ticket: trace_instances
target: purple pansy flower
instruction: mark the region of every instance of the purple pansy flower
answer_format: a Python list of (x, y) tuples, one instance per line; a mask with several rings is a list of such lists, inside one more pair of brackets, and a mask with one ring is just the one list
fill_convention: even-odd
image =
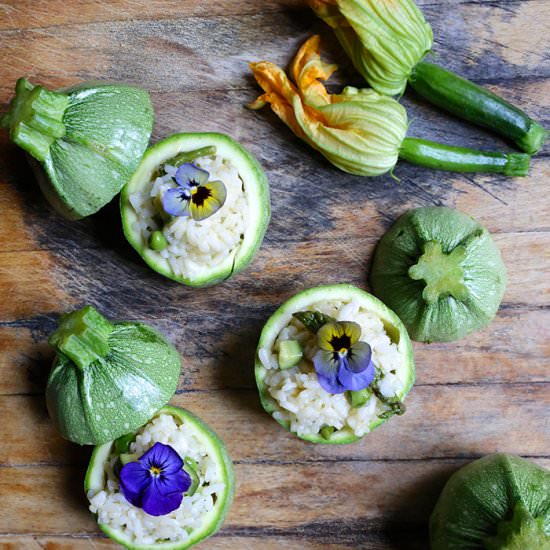
[(165, 211), (172, 216), (189, 216), (198, 221), (208, 218), (222, 207), (226, 199), (226, 188), (222, 181), (209, 181), (209, 173), (192, 163), (184, 163), (177, 170), (174, 177), (178, 186), (165, 191), (162, 197), (162, 204)]
[(361, 335), (361, 327), (356, 322), (328, 322), (318, 330), (317, 335), (319, 350), (314, 356), (313, 361), (320, 385), (326, 391), (333, 394), (342, 393), (348, 390), (356, 391), (361, 390), (369, 386), (375, 376), (375, 368), (371, 358), (372, 354), (370, 344), (358, 340)]
[(143, 509), (148, 515), (157, 516), (168, 514), (180, 506), (184, 493), (190, 488), (192, 480), (188, 473), (183, 470), (183, 461), (176, 451), (170, 446), (157, 442), (135, 462), (130, 462), (122, 467), (119, 476), (119, 486), (124, 496), (132, 505)]

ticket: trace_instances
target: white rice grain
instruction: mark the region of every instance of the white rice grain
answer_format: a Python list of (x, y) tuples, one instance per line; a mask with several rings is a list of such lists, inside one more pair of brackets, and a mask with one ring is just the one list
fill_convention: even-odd
[(159, 541), (185, 541), (191, 532), (202, 527), (202, 518), (214, 508), (214, 500), (225, 488), (223, 477), (212, 457), (208, 453), (201, 442), (185, 423), (178, 425), (172, 415), (161, 414), (148, 423), (138, 434), (135, 441), (130, 446), (130, 452), (141, 456), (157, 442), (169, 445), (182, 457), (189, 457), (197, 462), (197, 472), (201, 481), (197, 490), (192, 496), (184, 496), (179, 508), (168, 514), (156, 517), (151, 516), (128, 502), (119, 490), (117, 478), (114, 473), (114, 468), (118, 458), (114, 453), (106, 463), (105, 473), (107, 482), (105, 488), (96, 492), (90, 491), (88, 495), (90, 511), (98, 516), (98, 522), (119, 529), (134, 542), (140, 544), (153, 544)]
[[(288, 422), (292, 431), (302, 436), (317, 435), (323, 426), (332, 426), (338, 429), (349, 427), (356, 436), (360, 437), (368, 433), (370, 424), (375, 420), (379, 414), (387, 409), (386, 405), (373, 395), (362, 407), (352, 408), (344, 394), (330, 394), (320, 386), (312, 363), (313, 357), (318, 349), (316, 336), (309, 331), (296, 319), (291, 319), (287, 325), (280, 330), (271, 349), (261, 348), (258, 353), (259, 359), (267, 371), (263, 380), (269, 394), (273, 399), (277, 407), (272, 415), (276, 420)], [(335, 318), (339, 321), (353, 321), (359, 324), (362, 332), (361, 340), (368, 342), (372, 349), (372, 362), (384, 375), (379, 384), (379, 389), (384, 396), (391, 397), (404, 391), (404, 377), (402, 355), (397, 346), (389, 337), (380, 318), (365, 308), (357, 300), (324, 302), (312, 304), (308, 309), (319, 311)], [(279, 343), (285, 340), (297, 340), (302, 347), (304, 356), (298, 365), (292, 368), (283, 370), (278, 368), (277, 352)]]
[(249, 204), (243, 183), (236, 168), (230, 161), (219, 156), (198, 158), (194, 164), (209, 172), (211, 181), (220, 180), (225, 184), (227, 194), (225, 204), (215, 213), (203, 221), (196, 221), (189, 217), (175, 217), (162, 227), (157, 223), (160, 198), (165, 191), (176, 186), (173, 178), (177, 168), (168, 164), (164, 165), (165, 174), (151, 181), (137, 192), (130, 195), (129, 200), (130, 204), (137, 214), (140, 221), (134, 226), (134, 230), (139, 231), (144, 242), (147, 242), (152, 231), (161, 230), (168, 243), (168, 247), (162, 252), (151, 252), (167, 260), (174, 275), (186, 278), (192, 278), (202, 273), (205, 268), (213, 269), (236, 253), (246, 229), (249, 216)]

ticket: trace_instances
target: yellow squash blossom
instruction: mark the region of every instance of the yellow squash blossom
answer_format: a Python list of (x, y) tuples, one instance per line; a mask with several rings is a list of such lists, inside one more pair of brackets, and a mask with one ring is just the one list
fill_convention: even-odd
[(300, 49), (290, 67), (291, 80), (279, 66), (265, 61), (250, 64), (256, 80), (265, 93), (249, 106), (254, 109), (258, 109), (269, 103), (273, 111), (292, 129), (295, 134), (323, 154), (332, 164), (345, 171), (356, 175), (373, 176), (385, 173), (394, 167), (398, 159), (399, 151), (407, 130), (407, 118), (405, 110), (397, 101), (371, 90), (346, 87), (341, 94), (330, 94), (319, 80), (327, 80), (337, 67), (323, 63), (319, 55), (320, 41), (318, 36), (312, 36)]
[(413, 69), (432, 48), (433, 40), (432, 30), (413, 0), (306, 0), (317, 15), (333, 28), (339, 41), (357, 69), (371, 86), (380, 93), (387, 95), (402, 94)]

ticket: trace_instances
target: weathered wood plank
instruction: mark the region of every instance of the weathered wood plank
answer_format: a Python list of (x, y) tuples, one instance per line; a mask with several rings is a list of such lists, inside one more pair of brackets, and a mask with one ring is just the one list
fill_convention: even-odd
[[(276, 13), (263, 12), (245, 16), (233, 14), (185, 18), (171, 17), (149, 21), (99, 22), (93, 25), (69, 25), (0, 31), (0, 44), (6, 60), (0, 99), (7, 100), (10, 83), (26, 73), (46, 85), (60, 86), (87, 78), (101, 78), (153, 85), (155, 90), (242, 87), (246, 85), (246, 62), (263, 58), (286, 65), (298, 44), (310, 33), (320, 31), (328, 37), (330, 33), (308, 8), (291, 6)], [(493, 4), (482, 5), (470, 4), (456, 6), (450, 18), (449, 12), (436, 5), (427, 5), (424, 13), (433, 26), (437, 50), (442, 63), (470, 78), (501, 79), (524, 77), (547, 77), (550, 73), (550, 64), (539, 44), (544, 36), (544, 25), (533, 26), (532, 22), (548, 9), (545, 0), (529, 0), (501, 9)], [(184, 79), (180, 67), (184, 61), (186, 69)], [(265, 36), (275, 36), (277, 40), (266, 40)]]
[[(547, 328), (550, 324), (550, 311), (546, 309), (525, 309), (507, 308), (502, 310), (489, 327), (456, 343), (438, 344), (415, 344), (415, 357), (417, 372), (417, 384), (461, 384), (522, 383), (550, 381), (548, 369), (548, 347)], [(261, 322), (242, 318), (242, 326), (236, 335), (232, 330), (220, 339), (216, 337), (216, 332), (222, 329), (211, 315), (202, 322), (196, 321), (191, 326), (178, 322), (160, 322), (154, 316), (142, 319), (156, 326), (161, 325), (182, 356), (184, 371), (179, 386), (180, 390), (208, 390), (253, 388), (253, 360)], [(34, 319), (0, 327), (0, 349), (5, 350), (0, 356), (0, 395), (25, 394), (43, 394), (54, 351), (47, 344), (47, 336), (55, 327), (54, 316), (41, 316)], [(216, 320), (227, 326), (229, 320)], [(453, 364), (448, 365), (448, 357), (453, 357)], [(266, 307), (266, 317), (271, 309)]]
[[(306, 444), (284, 430), (260, 408), (256, 392), (250, 390), (189, 393), (176, 395), (171, 402), (188, 408), (202, 418), (225, 439), (232, 459), (246, 463), (315, 461), (320, 460), (386, 460), (398, 458), (402, 460), (417, 460), (435, 457), (474, 456), (500, 451), (533, 456), (547, 456), (550, 445), (550, 432), (544, 411), (550, 408), (549, 384), (416, 386), (407, 400), (407, 413), (402, 417), (393, 419), (354, 445), (339, 446)], [(85, 464), (89, 453), (59, 437), (48, 417), (42, 396), (2, 396), (0, 400), (0, 417), (4, 419), (0, 429), (2, 444), (0, 448), (0, 465), (47, 464)]]
[[(376, 243), (376, 239), (356, 237), (348, 230), (348, 239), (343, 239), (338, 232), (345, 224), (345, 220), (335, 215), (335, 228), (325, 232), (324, 238), (305, 234), (302, 242), (289, 241), (269, 244), (260, 251), (248, 272), (212, 289), (195, 291), (162, 279), (132, 254), (127, 258), (112, 250), (69, 248), (53, 252), (8, 252), (1, 254), (0, 289), (9, 299), (0, 312), (0, 321), (14, 321), (53, 311), (63, 312), (76, 302), (97, 304), (108, 314), (117, 318), (136, 318), (145, 306), (148, 316), (156, 315), (162, 323), (169, 323), (165, 313), (170, 310), (178, 311), (176, 322), (186, 321), (230, 324), (233, 330), (240, 325), (237, 319), (263, 320), (258, 313), (259, 303), (277, 305), (293, 293), (306, 287), (345, 281), (364, 286), (367, 273), (365, 267)], [(517, 233), (510, 236), (498, 234), (495, 239), (508, 266), (508, 283), (504, 303), (539, 307), (548, 303), (547, 273), (550, 267), (550, 233)], [(190, 302), (204, 306), (204, 321), (199, 321), (194, 314), (180, 305)], [(336, 247), (338, 251), (338, 271), (326, 270)], [(129, 305), (124, 290), (137, 298)], [(530, 261), (537, 259), (537, 269), (532, 269)], [(217, 328), (217, 339), (226, 331)], [(236, 296), (242, 297), (243, 303), (235, 304)], [(262, 302), (255, 302), (253, 298), (261, 298)]]
[(62, 0), (49, 0), (47, 5), (41, 5), (31, 0), (17, 1), (9, 0), (0, 4), (0, 30), (38, 28), (46, 26), (65, 26), (75, 24), (91, 24), (101, 22), (178, 19), (201, 16), (206, 17), (236, 15), (244, 17), (254, 14), (303, 7), (302, 0), (264, 0), (260, 3), (255, 0), (188, 0), (184, 2), (169, 0), (155, 0), (144, 2), (131, 2), (120, 0), (105, 2), (94, 0), (78, 0), (67, 3)]
[[(272, 465), (236, 465), (237, 497), (220, 535), (245, 531), (252, 535), (265, 533), (299, 534), (313, 540), (332, 542), (342, 538), (356, 536), (356, 544), (369, 540), (372, 532), (377, 538), (383, 533), (388, 542), (403, 540), (403, 535), (414, 533), (416, 540), (425, 540), (428, 518), (439, 493), (448, 476), (465, 462), (456, 460), (428, 462), (392, 462)], [(32, 534), (40, 538), (63, 533), (93, 534), (98, 531), (93, 518), (87, 511), (81, 484), (83, 469), (68, 467), (34, 468), (0, 468), (0, 486), (4, 491), (4, 512), (0, 518), (0, 535)], [(550, 464), (549, 460), (537, 460), (543, 467)]]
[[(362, 178), (342, 173), (328, 166), (321, 156), (294, 141), (285, 126), (280, 128), (281, 136), (271, 145), (266, 138), (254, 143), (253, 133), (269, 130), (264, 117), (238, 128), (229, 119), (201, 124), (200, 115), (193, 119), (191, 114), (185, 130), (222, 131), (232, 133), (255, 153), (265, 168), (272, 185), (273, 218), (267, 234), (268, 242), (274, 246), (281, 242), (298, 241), (315, 233), (319, 240), (333, 239), (345, 223), (355, 246), (365, 247), (361, 241), (370, 242), (378, 239), (392, 222), (408, 208), (438, 204), (452, 206), (475, 217), (493, 233), (513, 234), (517, 232), (550, 232), (550, 214), (545, 183), (550, 177), (550, 159), (533, 157), (530, 178), (506, 179), (475, 175), (461, 175), (423, 170), (401, 162), (396, 172), (402, 180), (396, 183), (389, 175), (378, 178)], [(116, 198), (108, 208), (85, 220), (71, 222), (64, 220), (50, 209), (26, 165), (23, 155), (18, 155), (14, 146), (0, 148), (0, 158), (4, 157), (5, 163), (0, 163), (0, 206), (5, 214), (0, 218), (0, 230), (5, 237), (0, 241), (0, 252), (60, 249), (77, 246), (81, 248), (129, 248), (122, 235)], [(320, 192), (324, 184), (337, 178), (339, 191), (338, 204), (331, 195), (325, 198)], [(167, 126), (160, 133), (166, 135), (184, 127), (172, 122), (172, 126)], [(110, 223), (110, 241), (104, 238), (104, 223)], [(357, 224), (347, 224), (350, 214), (359, 219)], [(282, 174), (287, 167), (296, 168), (295, 172)], [(16, 163), (8, 161), (15, 152)], [(271, 155), (277, 145), (279, 153)]]
[[(203, 543), (203, 547), (212, 550), (304, 550), (357, 550), (359, 542), (361, 550), (387, 550), (391, 537), (386, 536), (382, 533), (368, 533), (368, 540), (365, 535), (351, 535), (348, 542), (328, 543), (323, 540), (309, 540), (305, 538), (303, 533), (279, 535), (273, 535), (268, 532), (264, 533), (260, 536), (242, 536), (232, 535), (230, 530), (224, 528), (222, 532)], [(115, 543), (99, 534), (92, 534), (76, 538), (79, 536), (38, 536), (34, 537), (24, 536), (0, 536), (0, 547), (4, 550), (18, 550), (22, 548), (26, 550), (95, 550), (112, 549), (116, 547)], [(403, 533), (403, 541), (408, 535), (408, 540), (412, 544), (407, 546), (408, 550), (425, 550), (425, 542), (411, 542), (409, 533)]]
[(27, 318), (57, 309), (61, 306), (65, 308), (70, 308), (74, 301), (53, 279), (53, 258), (46, 252), (25, 252), (9, 253), (2, 254), (0, 265), (0, 288), (4, 302), (0, 315), (0, 321)]
[[(144, 3), (119, 0), (104, 2), (93, 0), (78, 0), (67, 3), (60, 0), (49, 1), (46, 7), (31, 0), (18, 1), (9, 0), (0, 3), (0, 30), (13, 29), (24, 29), (36, 27), (50, 26), (136, 20), (150, 20), (202, 16), (225, 15), (239, 15), (244, 16), (261, 12), (278, 11), (303, 7), (302, 0), (264, 0), (261, 4), (254, 0), (188, 0), (184, 2), (177, 2), (169, 0), (155, 0)], [(418, 0), (417, 4), (421, 6), (427, 11), (432, 10), (435, 5), (439, 7), (448, 5), (448, 10), (460, 3), (473, 4), (473, 0), (441, 0), (437, 2), (430, 0)], [(494, 6), (494, 0), (477, 0), (477, 4), (489, 3)], [(522, 0), (516, 0), (512, 6)]]

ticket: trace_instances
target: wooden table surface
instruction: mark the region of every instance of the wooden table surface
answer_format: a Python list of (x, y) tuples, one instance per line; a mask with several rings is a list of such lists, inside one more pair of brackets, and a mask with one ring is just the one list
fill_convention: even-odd
[[(0, 548), (56, 550), (115, 547), (98, 529), (88, 509), (81, 484), (91, 450), (63, 441), (54, 430), (45, 410), (43, 391), (53, 354), (46, 341), (60, 313), (91, 303), (111, 318), (147, 321), (168, 335), (183, 357), (182, 375), (174, 402), (198, 414), (225, 439), (236, 467), (237, 495), (223, 530), (201, 547), (212, 549), (427, 549), (427, 520), (447, 476), (467, 462), (486, 453), (505, 451), (529, 457), (541, 465), (550, 466), (550, 289), (550, 146), (533, 159), (530, 177), (520, 179), (435, 172), (401, 163), (396, 170), (400, 183), (388, 176), (370, 179), (343, 174), (298, 140), (267, 110), (252, 113), (242, 106), (259, 92), (246, 66), (248, 61), (266, 59), (285, 65), (303, 40), (314, 32), (322, 33), (326, 56), (342, 66), (333, 83), (362, 84), (340, 52), (330, 32), (297, 0), (115, 1), (11, 0), (0, 3), (0, 104), (5, 108), (20, 75), (53, 88), (93, 79), (131, 82), (150, 90), (156, 111), (154, 141), (177, 131), (222, 131), (243, 142), (261, 161), (271, 184), (273, 215), (263, 246), (248, 271), (211, 289), (190, 289), (163, 278), (147, 268), (124, 240), (116, 201), (95, 216), (80, 222), (66, 222), (47, 208), (22, 154), (2, 132), (0, 142)], [(317, 447), (289, 435), (260, 408), (253, 378), (253, 357), (261, 326), (277, 306), (299, 290), (325, 283), (350, 282), (364, 288), (374, 246), (387, 227), (406, 209), (426, 205), (448, 205), (474, 216), (492, 232), (507, 264), (509, 283), (501, 309), (490, 327), (453, 344), (414, 345), (418, 380), (407, 401), (408, 411), (354, 445)], [(438, 62), (504, 95), (550, 127), (550, 2), (546, 0), (424, 0), (421, 4), (434, 29)], [(473, 147), (508, 148), (500, 139), (436, 112), (407, 92), (404, 101), (412, 121), (411, 134)]]

